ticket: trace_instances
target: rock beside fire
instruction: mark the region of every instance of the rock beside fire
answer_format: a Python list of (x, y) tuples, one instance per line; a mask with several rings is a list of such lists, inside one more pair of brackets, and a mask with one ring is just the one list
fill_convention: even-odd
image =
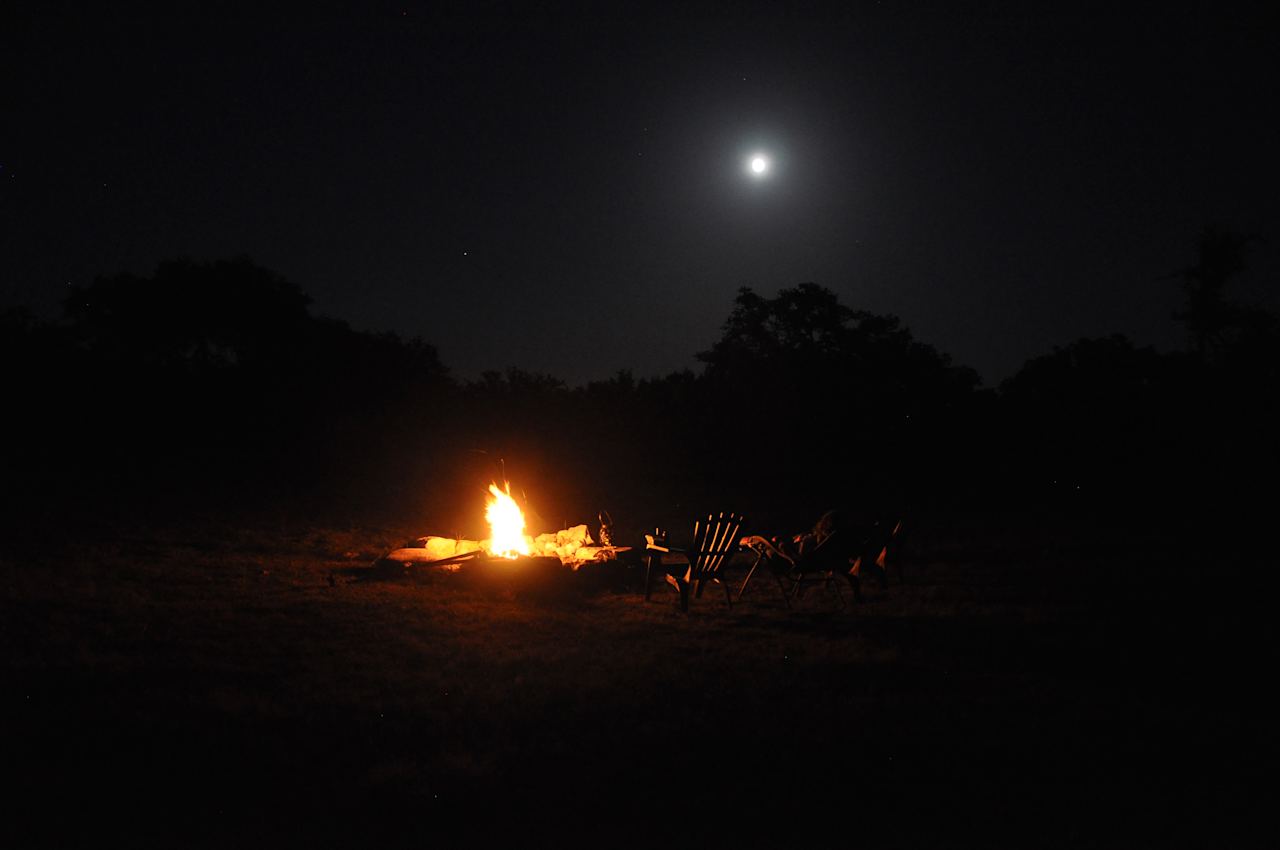
[(418, 540), (421, 547), (428, 554), (427, 560), (440, 560), (455, 557), (484, 549), (486, 541), (480, 541), (429, 536)]
[(582, 524), (553, 533), (540, 535), (533, 539), (531, 550), (532, 556), (558, 556), (562, 563), (574, 566), (595, 559), (598, 549), (594, 546), (587, 525)]

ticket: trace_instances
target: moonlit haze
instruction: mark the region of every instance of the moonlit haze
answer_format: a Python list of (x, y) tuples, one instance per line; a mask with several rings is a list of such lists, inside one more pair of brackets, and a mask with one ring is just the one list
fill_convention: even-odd
[(1275, 111), (1251, 95), (1275, 63), (1261, 30), (1234, 16), (1190, 16), (1167, 9), (1156, 34), (1150, 15), (1034, 14), (995, 4), (978, 12), (866, 2), (779, 19), (776, 8), (749, 4), (729, 17), (670, 17), (642, 7), (601, 15), (494, 14), (488, 4), (364, 6), (349, 17), (282, 11), (154, 18), (97, 10), (68, 20), (44, 11), (0, 33), (0, 56), (11, 61), (0, 146), (0, 307), (17, 304), (54, 319), (69, 289), (121, 272), (147, 276), (163, 259), (247, 256), (300, 286), (317, 314), (431, 343), (459, 380), (518, 365), (577, 385), (629, 370), (648, 378), (700, 366), (695, 356), (715, 342), (740, 286), (766, 296), (807, 281), (830, 289), (852, 307), (897, 316), (915, 335), (997, 384), (1031, 358), (1081, 337), (1120, 333), (1167, 350), (1182, 345), (1178, 286), (1165, 277), (1188, 263), (1204, 225), (1260, 235), (1235, 286), (1238, 299), (1275, 307)]

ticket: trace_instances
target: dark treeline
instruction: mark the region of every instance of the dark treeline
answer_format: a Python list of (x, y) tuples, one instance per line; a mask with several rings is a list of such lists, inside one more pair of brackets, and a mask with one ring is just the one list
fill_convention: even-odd
[(720, 337), (699, 354), (700, 369), (640, 380), (628, 372), (581, 387), (515, 368), (470, 382), (456, 381), (427, 342), (355, 331), (342, 322), (313, 316), (300, 288), (247, 260), (163, 263), (150, 278), (120, 274), (71, 291), (61, 321), (46, 324), (13, 309), (0, 317), (8, 431), (3, 468), (6, 517), (83, 515), (166, 517), (194, 512), (273, 511), (288, 517), (408, 520), (427, 533), (478, 534), (484, 485), (505, 473), (527, 498), (536, 532), (590, 520), (605, 508), (627, 529), (686, 522), (696, 510), (737, 509), (773, 530), (801, 527), (832, 505), (846, 505), (870, 516), (964, 508), (1090, 511), (1121, 520), (1235, 502), (1250, 481), (1272, 470), (1280, 338), (1274, 316), (1232, 303), (1226, 284), (1243, 266), (1248, 240), (1209, 231), (1185, 274), (1187, 350), (1169, 353), (1136, 347), (1122, 336), (1081, 340), (1032, 360), (998, 389), (982, 389), (977, 375), (913, 336), (896, 318), (853, 309), (819, 286), (805, 283), (770, 297), (743, 288), (731, 306)]

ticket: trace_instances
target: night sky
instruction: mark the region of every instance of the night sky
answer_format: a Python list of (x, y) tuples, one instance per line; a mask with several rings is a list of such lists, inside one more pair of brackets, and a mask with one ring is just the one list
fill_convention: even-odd
[[(834, 289), (849, 306), (900, 315), (916, 335), (997, 384), (1030, 358), (1082, 336), (1119, 332), (1166, 350), (1184, 341), (1171, 315), (1182, 297), (1172, 273), (1189, 264), (1206, 224), (1263, 236), (1235, 296), (1277, 307), (1277, 134), (1275, 34), (1248, 8), (1221, 4), (1151, 6), (1148, 15), (1119, 15), (1116, 5), (1031, 16), (1019, 4), (989, 3), (963, 13), (919, 4), (737, 5), (720, 14), (643, 8), (520, 6), (370, 3), (339, 16), (312, 8), (185, 17), (106, 12), (22, 12), (0, 26), (0, 306), (23, 303), (52, 318), (68, 286), (125, 270), (148, 275), (162, 258), (218, 259), (244, 254), (295, 282), (314, 298), (314, 312), (430, 341), (459, 378), (514, 365), (581, 383), (627, 368), (644, 377), (696, 366), (693, 353), (711, 347), (741, 285), (766, 294), (807, 281)], [(772, 160), (763, 178), (751, 177), (745, 162), (757, 150)]]

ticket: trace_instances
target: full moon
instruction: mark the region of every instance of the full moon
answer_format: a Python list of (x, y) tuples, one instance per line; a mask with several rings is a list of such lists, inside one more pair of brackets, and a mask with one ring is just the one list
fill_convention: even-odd
[(768, 170), (768, 161), (763, 155), (756, 155), (751, 158), (749, 165), (751, 172), (756, 175), (762, 175)]

